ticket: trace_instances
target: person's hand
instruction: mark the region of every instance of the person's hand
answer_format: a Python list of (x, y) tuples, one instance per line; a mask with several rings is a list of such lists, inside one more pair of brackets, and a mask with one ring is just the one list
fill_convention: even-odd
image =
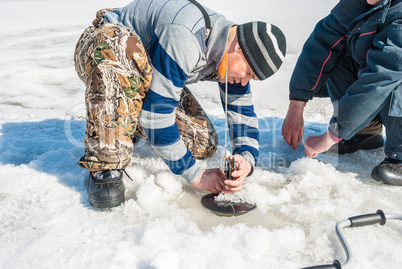
[(248, 161), (243, 158), (244, 157), (238, 154), (237, 154), (233, 156), (225, 156), (226, 161), (229, 158), (234, 158), (236, 168), (234, 172), (232, 172), (232, 177), (236, 178), (234, 179), (236, 180), (231, 180), (227, 179), (226, 178), (224, 182), (225, 186), (224, 190), (222, 190), (222, 193), (228, 194), (229, 193), (233, 193), (241, 190), (245, 179), (248, 175), (250, 172), (252, 168), (252, 164)]
[(295, 151), (297, 148), (297, 144), (302, 142), (302, 139), (304, 131), (304, 127), (303, 112), (306, 102), (300, 101), (291, 100), (289, 105), (289, 109), (285, 119), (282, 126), (282, 135), (287, 144), (291, 146)]
[(225, 189), (225, 186), (224, 181), (226, 178), (224, 173), (221, 169), (217, 168), (213, 168), (215, 169), (206, 169), (202, 171), (192, 183), (192, 185), (196, 188), (200, 190), (204, 190), (209, 191), (215, 194), (220, 192)]
[(375, 5), (379, 3), (381, 0), (367, 0), (367, 3), (371, 5)]
[(327, 151), (333, 145), (337, 142), (333, 141), (328, 131), (322, 135), (318, 136), (311, 136), (306, 139), (304, 148), (305, 152), (305, 153), (309, 158), (313, 158), (317, 156), (320, 153)]

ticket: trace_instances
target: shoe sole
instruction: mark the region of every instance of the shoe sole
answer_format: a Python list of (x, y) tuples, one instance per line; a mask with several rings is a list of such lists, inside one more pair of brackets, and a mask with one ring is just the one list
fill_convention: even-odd
[(378, 182), (389, 185), (398, 186), (402, 186), (402, 177), (398, 177), (395, 173), (394, 175), (390, 174), (387, 175), (386, 173), (379, 171), (380, 170), (376, 167), (372, 170), (371, 177)]
[(371, 176), (372, 178), (378, 182), (382, 183), (383, 184), (395, 186), (402, 186), (402, 180), (396, 180), (398, 179), (392, 180), (394, 179), (389, 180), (385, 180), (376, 176), (372, 175)]
[(118, 206), (122, 204), (125, 200), (125, 198), (124, 194), (120, 196), (112, 197), (108, 199), (99, 199), (98, 197), (88, 194), (89, 199), (90, 203), (93, 207), (100, 208), (110, 208)]

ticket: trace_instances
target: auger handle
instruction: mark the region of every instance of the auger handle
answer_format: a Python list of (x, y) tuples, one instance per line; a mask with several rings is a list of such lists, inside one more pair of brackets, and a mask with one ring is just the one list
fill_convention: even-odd
[(384, 212), (381, 210), (377, 210), (375, 214), (368, 214), (356, 216), (348, 218), (349, 219), (351, 224), (350, 227), (358, 227), (367, 226), (371, 225), (376, 224), (384, 225), (386, 222), (386, 218)]
[(341, 264), (337, 259), (330, 265), (323, 265), (301, 268), (304, 269), (312, 269), (331, 268), (340, 269), (343, 267), (348, 267), (353, 259), (353, 257), (348, 244), (344, 238), (343, 228), (348, 227), (359, 227), (371, 225), (376, 224), (384, 225), (386, 222), (386, 220), (402, 220), (402, 214), (386, 214), (381, 210), (377, 210), (375, 214), (370, 214), (362, 215), (351, 217), (347, 219), (337, 223), (336, 228), (336, 232), (339, 240), (345, 252), (346, 257), (346, 261)]

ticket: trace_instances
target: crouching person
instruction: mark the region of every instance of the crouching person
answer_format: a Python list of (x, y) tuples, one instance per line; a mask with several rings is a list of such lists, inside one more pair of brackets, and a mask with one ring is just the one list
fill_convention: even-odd
[(328, 16), (319, 22), (305, 45), (294, 70), (290, 84), (290, 106), (282, 128), (282, 134), (287, 143), (295, 149), (302, 139), (304, 127), (303, 120), (303, 111), (307, 101), (324, 92), (328, 93), (334, 107), (334, 113), (328, 131), (322, 135), (309, 137), (305, 143), (305, 152), (308, 157), (313, 157), (328, 150), (344, 153), (350, 153), (360, 149), (373, 149), (383, 146), (382, 129), (381, 123), (385, 126), (386, 132), (385, 152), (386, 158), (372, 170), (371, 177), (380, 182), (395, 185), (402, 185), (402, 34), (402, 0), (341, 0)]
[[(122, 8), (98, 12), (92, 26), (87, 28), (79, 40), (75, 52), (75, 60), (77, 73), (86, 85), (87, 125), (85, 139), (85, 154), (78, 164), (90, 171), (88, 190), (90, 203), (96, 207), (115, 207), (124, 201), (124, 186), (122, 178), (124, 169), (130, 165), (134, 149), (133, 138), (137, 137), (148, 140), (154, 149), (174, 174), (179, 175), (196, 188), (214, 193), (230, 193), (241, 190), (245, 178), (252, 174), (258, 156), (259, 140), (258, 121), (251, 102), (250, 79), (264, 80), (276, 72), (283, 61), (286, 46), (285, 37), (277, 27), (261, 22), (253, 22), (237, 25), (215, 12), (191, 0), (166, 1), (158, 0), (153, 1), (137, 0)], [(215, 151), (218, 144), (217, 134), (200, 105), (185, 85), (198, 82), (202, 80), (217, 81), (222, 98), (227, 90), (228, 124), (231, 130), (231, 142), (237, 170), (231, 174), (238, 180), (229, 181), (220, 169), (202, 169), (195, 160), (210, 157)], [(225, 76), (219, 76), (219, 71), (226, 69)], [(221, 104), (226, 105), (224, 97)]]

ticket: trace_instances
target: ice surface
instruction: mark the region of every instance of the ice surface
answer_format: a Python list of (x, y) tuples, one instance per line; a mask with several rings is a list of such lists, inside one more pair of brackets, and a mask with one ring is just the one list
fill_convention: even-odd
[[(371, 169), (385, 157), (381, 149), (342, 156), (323, 154), (316, 159), (304, 158), (302, 145), (294, 152), (281, 138), (281, 126), (288, 107), (288, 85), (291, 73), (304, 42), (318, 20), (326, 15), (337, 1), (333, 0), (282, 1), (260, 0), (241, 1), (237, 0), (199, 0), (238, 23), (254, 20), (265, 20), (278, 26), (287, 34), (288, 52), (281, 70), (266, 82), (252, 82), (255, 109), (260, 119), (261, 135), (261, 156), (259, 165), (238, 196), (258, 205), (257, 209), (248, 214), (233, 218), (218, 217), (202, 207), (199, 199), (207, 193), (198, 191), (170, 173), (144, 140), (137, 144), (133, 163), (127, 170), (134, 182), (125, 178), (127, 200), (122, 206), (102, 212), (91, 207), (86, 192), (87, 172), (75, 165), (84, 152), (82, 143), (85, 129), (84, 85), (75, 74), (73, 56), (75, 44), (84, 28), (91, 23), (97, 10), (106, 7), (122, 6), (129, 1), (82, 0), (78, 1), (2, 1), (0, 12), (2, 35), (0, 46), (0, 208), (0, 268), (251, 268), (294, 268), (331, 262), (336, 258), (343, 262), (344, 255), (334, 233), (335, 223), (352, 216), (374, 212), (380, 208), (386, 213), (402, 213), (402, 188), (379, 184), (370, 178)], [(356, 268), (399, 268), (402, 263), (402, 224), (390, 221), (387, 225), (350, 229), (345, 232), (355, 256)], [(224, 115), (220, 105), (217, 85), (206, 82), (189, 86), (211, 118), (217, 129), (221, 142), (215, 157), (201, 163), (207, 167), (217, 167), (223, 155)], [(333, 109), (327, 99), (310, 101), (306, 109), (306, 136), (324, 132)]]

